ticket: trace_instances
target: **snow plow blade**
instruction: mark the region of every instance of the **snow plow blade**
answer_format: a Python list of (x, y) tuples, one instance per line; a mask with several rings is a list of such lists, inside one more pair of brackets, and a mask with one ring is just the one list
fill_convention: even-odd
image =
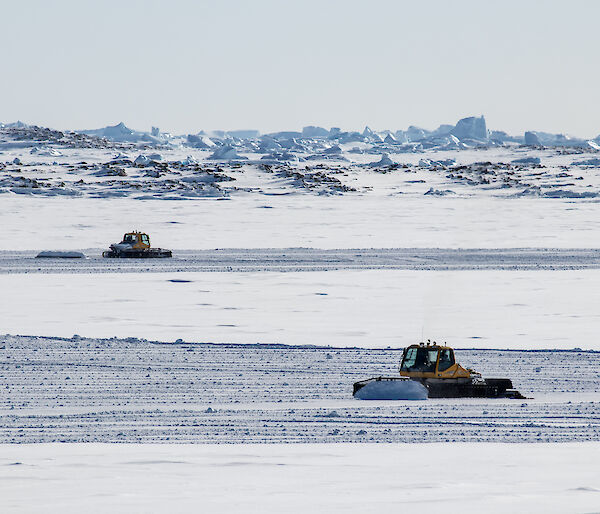
[(386, 377), (380, 376), (382, 377), (376, 377), (356, 382), (353, 385), (353, 396), (355, 396), (357, 392), (368, 384), (373, 382), (390, 381), (404, 381), (408, 379), (400, 377)]
[(363, 400), (426, 400), (428, 396), (427, 388), (420, 383), (412, 380), (400, 377), (377, 377), (354, 383), (354, 389), (353, 396), (358, 399)]

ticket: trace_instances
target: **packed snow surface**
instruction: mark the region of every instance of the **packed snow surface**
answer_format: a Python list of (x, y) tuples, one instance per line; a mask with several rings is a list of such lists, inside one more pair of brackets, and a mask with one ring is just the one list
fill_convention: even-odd
[(0, 445), (0, 502), (8, 513), (60, 512), (65, 513), (197, 512), (228, 513), (240, 511), (266, 514), (320, 512), (335, 513), (400, 512), (440, 513), (440, 504), (446, 512), (468, 511), (495, 514), (514, 512), (562, 514), (566, 512), (597, 512), (600, 493), (599, 443), (516, 445), (455, 443), (420, 445), (396, 444), (372, 445), (348, 444), (264, 445), (113, 445), (93, 444), (71, 445)]
[[(471, 271), (494, 270), (573, 270), (600, 269), (600, 249), (557, 249), (549, 248), (485, 249), (397, 248), (316, 249), (310, 248), (265, 248), (254, 249), (178, 250), (170, 259), (107, 259), (101, 257), (102, 249), (85, 249), (89, 257), (84, 261), (74, 263), (51, 260), (40, 262), (33, 259), (35, 252), (21, 251), (0, 251), (0, 273), (97, 273), (194, 272), (259, 272), (264, 271), (287, 272), (345, 270), (426, 270), (439, 271), (460, 270)], [(43, 251), (35, 257), (85, 257), (84, 253), (75, 251), (65, 252)], [(131, 247), (125, 243), (116, 247)]]
[(425, 401), (359, 401), (352, 396), (354, 382), (372, 377), (396, 375), (402, 352), (397, 349), (326, 348), (309, 346), (213, 344), (150, 341), (139, 339), (42, 338), (4, 335), (0, 339), (0, 417), (0, 443), (81, 442), (275, 443), (326, 442), (541, 442), (600, 441), (600, 353), (577, 351), (536, 351), (456, 350), (457, 361), (489, 377), (508, 378), (529, 400), (493, 399), (429, 399)]
[(86, 198), (40, 198), (5, 196), (0, 203), (0, 215), (4, 227), (0, 234), (0, 250), (66, 250), (107, 249), (110, 244), (120, 241), (124, 233), (136, 229), (149, 233), (153, 246), (172, 249), (259, 248), (290, 248), (294, 247), (332, 249), (373, 248), (600, 248), (600, 240), (592, 235), (600, 230), (600, 211), (598, 202), (577, 199), (549, 201), (530, 196), (514, 199), (459, 198), (454, 196), (384, 197), (332, 197), (283, 195), (259, 198), (250, 196), (224, 200), (209, 199), (191, 202), (150, 200), (140, 201), (124, 198), (105, 200)]

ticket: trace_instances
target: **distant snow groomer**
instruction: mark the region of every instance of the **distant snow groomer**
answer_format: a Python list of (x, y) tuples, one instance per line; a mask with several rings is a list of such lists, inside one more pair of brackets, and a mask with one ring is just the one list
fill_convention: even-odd
[(164, 249), (150, 247), (150, 239), (148, 235), (144, 233), (134, 231), (129, 233), (124, 234), (123, 239), (120, 243), (111, 244), (109, 251), (104, 251), (102, 255), (106, 258), (167, 258), (172, 257), (172, 251)]
[(429, 342), (412, 345), (404, 349), (403, 356), (400, 366), (400, 377), (377, 377), (354, 383), (354, 395), (363, 388), (372, 383), (381, 382), (395, 382), (411, 380), (418, 381), (428, 389), (428, 398), (449, 398), (472, 397), (497, 398), (525, 398), (513, 386), (511, 380), (507, 378), (483, 378), (481, 374), (471, 369), (464, 368), (455, 361), (454, 350), (447, 346)]

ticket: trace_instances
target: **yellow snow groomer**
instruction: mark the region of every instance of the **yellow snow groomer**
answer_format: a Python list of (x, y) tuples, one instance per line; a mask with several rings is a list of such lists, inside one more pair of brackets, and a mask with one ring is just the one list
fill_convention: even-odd
[(507, 378), (483, 378), (480, 373), (460, 366), (455, 359), (454, 350), (450, 347), (429, 342), (412, 345), (404, 349), (402, 360), (400, 364), (400, 377), (378, 377), (354, 383), (354, 394), (368, 383), (377, 380), (395, 381), (402, 380), (414, 380), (423, 384), (428, 390), (428, 397), (433, 398), (480, 397), (495, 398), (499, 397), (516, 398), (524, 398), (519, 392), (514, 389), (511, 380)]
[(104, 258), (163, 258), (172, 257), (172, 251), (159, 248), (151, 248), (149, 236), (145, 233), (134, 231), (133, 232), (125, 233), (121, 242), (110, 245), (110, 249), (102, 254)]

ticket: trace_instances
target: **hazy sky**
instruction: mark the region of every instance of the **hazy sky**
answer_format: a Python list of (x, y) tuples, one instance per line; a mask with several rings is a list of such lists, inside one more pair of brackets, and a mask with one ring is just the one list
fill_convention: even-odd
[(600, 29), (600, 2), (593, 0), (548, 1), (374, 0), (231, 1), (172, 0), (167, 1), (7, 0), (1, 2), (0, 57), (0, 121), (22, 121), (58, 128), (95, 128), (123, 121), (132, 128), (149, 131), (151, 124), (178, 133), (210, 129), (256, 128), (265, 131), (298, 129), (309, 124), (359, 130), (367, 124), (375, 129), (399, 129), (414, 124), (431, 129), (464, 116), (485, 114), (489, 127), (517, 134), (530, 128), (593, 137), (600, 133)]

